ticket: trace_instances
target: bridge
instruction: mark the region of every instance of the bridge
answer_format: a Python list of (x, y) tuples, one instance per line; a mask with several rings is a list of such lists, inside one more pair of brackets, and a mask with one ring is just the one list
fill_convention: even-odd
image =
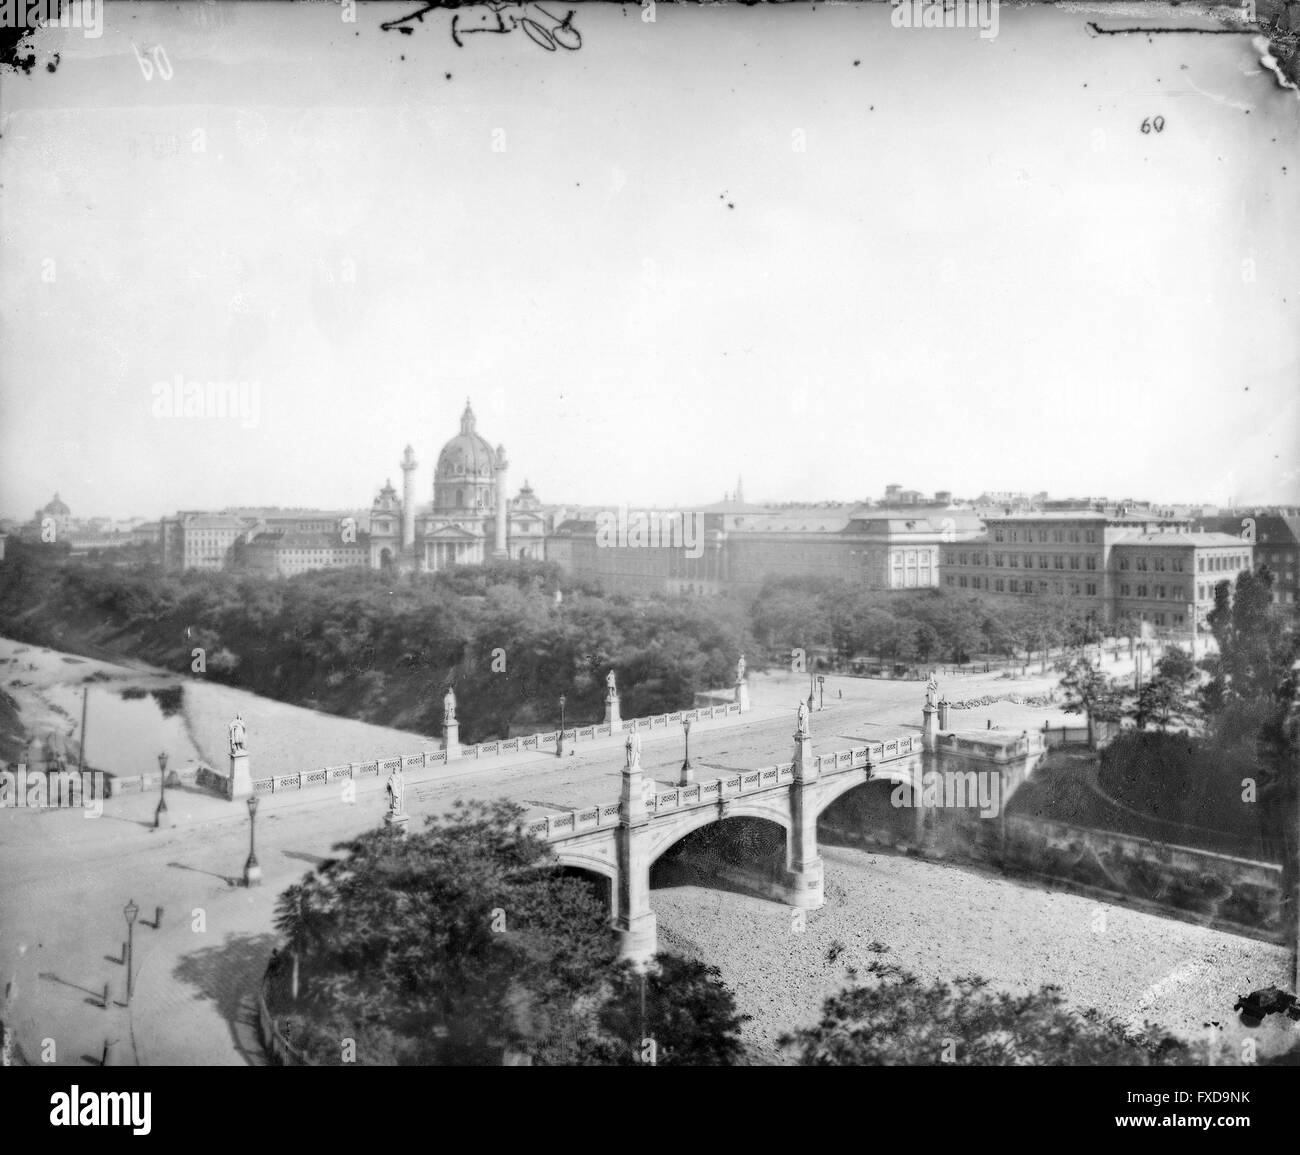
[[(823, 905), (823, 864), (818, 851), (817, 818), (839, 797), (872, 781), (906, 785), (918, 801), (930, 771), (964, 773), (975, 768), (998, 774), (1002, 799), (1008, 797), (1032, 770), (1046, 748), (1039, 734), (1026, 732), (980, 731), (941, 732), (936, 724), (936, 707), (927, 701), (921, 732), (816, 755), (806, 727), (795, 732), (792, 761), (696, 782), (688, 770), (677, 784), (666, 784), (643, 776), (638, 746), (629, 734), (619, 801), (531, 819), (525, 829), (550, 844), (560, 864), (608, 880), (612, 922), (620, 934), (622, 955), (641, 966), (655, 955), (657, 940), (656, 919), (650, 905), (650, 869), (656, 860), (689, 833), (711, 824), (743, 817), (764, 819), (785, 828), (786, 844), (784, 879), (771, 894), (794, 908), (815, 909)], [(914, 805), (915, 841), (921, 843), (926, 811), (924, 805)]]

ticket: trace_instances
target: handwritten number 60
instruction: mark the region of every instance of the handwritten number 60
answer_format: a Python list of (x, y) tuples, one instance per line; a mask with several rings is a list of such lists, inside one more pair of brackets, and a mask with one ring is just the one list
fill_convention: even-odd
[(1157, 116), (1154, 118), (1148, 118), (1144, 119), (1140, 127), (1140, 131), (1145, 134), (1149, 134), (1153, 129), (1156, 133), (1162, 132), (1166, 122), (1162, 116)]

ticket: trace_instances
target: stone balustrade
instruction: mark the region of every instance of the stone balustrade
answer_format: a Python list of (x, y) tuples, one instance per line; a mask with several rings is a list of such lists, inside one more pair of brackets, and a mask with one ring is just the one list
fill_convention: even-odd
[[(364, 762), (323, 768), (318, 770), (254, 779), (253, 784), (254, 793), (275, 793), (329, 784), (343, 778), (384, 777), (399, 767), (404, 771), (446, 764), (446, 750), (430, 750), (419, 754), (400, 755)], [(559, 730), (465, 746), (462, 751), (462, 759), (476, 759), (541, 751), (547, 745), (554, 747), (559, 739)], [(704, 721), (736, 715), (741, 712), (739, 704), (731, 703), (621, 721), (620, 732), (661, 729), (674, 723)], [(565, 744), (572, 746), (580, 742), (611, 737), (611, 728), (607, 723), (564, 729)], [(211, 774), (224, 786), (224, 778)], [(198, 785), (209, 785), (201, 777)]]
[[(794, 776), (794, 762), (785, 763), (665, 789), (662, 783), (645, 800), (647, 814), (654, 815), (716, 804), (723, 798), (775, 789), (792, 783)], [(817, 773), (827, 775), (871, 766), (920, 753), (923, 746), (919, 738), (905, 736), (884, 742), (826, 753), (816, 757)], [(531, 820), (524, 825), (527, 832), (548, 841), (562, 841), (588, 830), (618, 826), (622, 808), (617, 804), (548, 815)], [(630, 721), (624, 726), (630, 730), (634, 724)]]

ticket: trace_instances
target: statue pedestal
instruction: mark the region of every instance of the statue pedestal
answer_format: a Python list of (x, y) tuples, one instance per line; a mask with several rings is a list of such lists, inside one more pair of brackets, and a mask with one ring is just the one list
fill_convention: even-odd
[(385, 814), (384, 821), (385, 827), (402, 836), (407, 835), (407, 827), (410, 821), (410, 815), (404, 812), (394, 812), (390, 810)]
[(446, 752), (448, 762), (457, 759), (462, 755), (459, 742), (459, 725), (457, 721), (452, 721), (445, 724), (444, 731), (443, 747)]
[(935, 707), (927, 702), (923, 707), (923, 748), (927, 750), (933, 750), (935, 746), (936, 733), (935, 714)]
[(736, 683), (735, 690), (735, 700), (739, 707), (742, 714), (750, 711), (750, 703), (747, 682), (743, 680)]
[(949, 704), (947, 700), (943, 699), (938, 704), (938, 726), (940, 732), (948, 732), (948, 722)]
[(229, 776), (227, 780), (227, 798), (232, 800), (249, 796), (254, 792), (249, 767), (249, 757), (246, 751), (230, 755), (230, 765)]
[(620, 704), (617, 693), (612, 693), (606, 697), (605, 723), (611, 727), (611, 733), (616, 732), (621, 725)]

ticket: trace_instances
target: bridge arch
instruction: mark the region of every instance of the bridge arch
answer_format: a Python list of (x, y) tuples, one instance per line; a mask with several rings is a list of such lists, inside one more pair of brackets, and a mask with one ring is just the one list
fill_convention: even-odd
[(775, 820), (770, 813), (765, 815), (728, 813), (725, 817), (694, 824), (691, 830), (678, 828), (679, 837), (664, 845), (649, 868), (649, 885), (652, 890), (681, 885), (690, 885), (737, 891), (783, 902), (788, 881), (790, 834), (786, 824)]
[(566, 874), (584, 879), (598, 885), (599, 891), (607, 900), (611, 917), (616, 918), (618, 913), (618, 870), (617, 865), (583, 852), (558, 850), (556, 854), (557, 864)]
[(707, 826), (735, 818), (755, 818), (764, 819), (784, 828), (788, 834), (792, 820), (788, 803), (788, 792), (781, 791), (779, 801), (760, 799), (745, 799), (727, 800), (723, 808), (709, 807), (683, 813), (678, 820), (652, 827), (648, 847), (648, 860), (651, 865), (676, 843), (695, 831)]

